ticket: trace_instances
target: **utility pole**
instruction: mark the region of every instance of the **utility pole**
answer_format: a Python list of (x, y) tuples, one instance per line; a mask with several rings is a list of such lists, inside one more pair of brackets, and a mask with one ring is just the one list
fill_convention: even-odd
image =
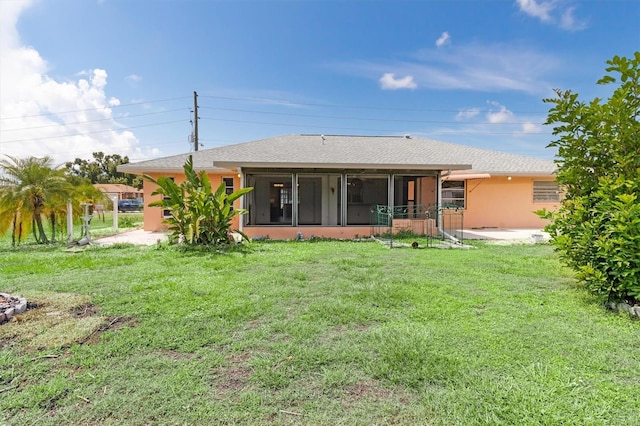
[(198, 111), (197, 96), (198, 96), (196, 91), (194, 91), (194, 135), (193, 139), (194, 145), (194, 151), (198, 151), (199, 147), (198, 134)]

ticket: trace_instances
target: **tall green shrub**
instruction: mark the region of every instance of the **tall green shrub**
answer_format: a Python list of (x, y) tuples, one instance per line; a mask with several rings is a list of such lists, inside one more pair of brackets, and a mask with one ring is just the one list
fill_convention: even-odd
[(171, 215), (164, 221), (167, 225), (170, 233), (169, 238), (173, 243), (182, 242), (191, 245), (219, 245), (228, 243), (231, 230), (232, 219), (236, 216), (244, 214), (246, 210), (233, 208), (233, 202), (253, 189), (252, 187), (242, 188), (230, 194), (226, 194), (226, 186), (224, 181), (214, 193), (206, 171), (196, 172), (193, 167), (193, 158), (189, 156), (183, 167), (185, 174), (185, 181), (179, 184), (166, 177), (159, 177), (157, 180), (147, 175), (143, 177), (159, 187), (151, 195), (162, 195), (162, 199), (149, 204), (149, 206), (157, 206), (169, 211)]
[(556, 162), (558, 166), (557, 181), (564, 187), (565, 197), (558, 212), (538, 212), (543, 216), (553, 220), (547, 228), (563, 260), (576, 271), (587, 287), (594, 292), (607, 295), (611, 300), (640, 299), (640, 53), (636, 51), (633, 58), (615, 57), (607, 62), (607, 75), (597, 82), (603, 85), (618, 83), (617, 87), (605, 103), (597, 98), (588, 103), (579, 101), (578, 95), (569, 91), (556, 91), (557, 98), (544, 100), (553, 104), (545, 124), (554, 125), (553, 134), (560, 137), (549, 145), (558, 149)]

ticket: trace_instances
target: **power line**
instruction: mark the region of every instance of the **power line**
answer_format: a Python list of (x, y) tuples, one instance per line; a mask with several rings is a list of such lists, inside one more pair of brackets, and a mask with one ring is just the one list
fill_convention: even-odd
[[(199, 95), (200, 97), (205, 98), (228, 100), (278, 105), (283, 106), (305, 106), (328, 107), (335, 108), (358, 109), (397, 111), (430, 112), (441, 112), (458, 113), (462, 111), (466, 111), (470, 109), (449, 110), (445, 109), (432, 109), (410, 108), (384, 107), (366, 105), (346, 105), (334, 104), (312, 103), (281, 101), (267, 99), (249, 98), (240, 98), (232, 97)], [(547, 114), (549, 111), (513, 111), (511, 112), (522, 114)]]
[[(204, 120), (228, 122), (251, 124), (271, 125), (278, 126), (304, 128), (325, 129), (334, 129), (355, 131), (362, 132), (398, 132), (398, 129), (379, 129), (346, 127), (332, 126), (307, 125), (284, 123), (266, 122), (243, 120), (222, 119), (216, 118), (200, 117)], [(429, 131), (429, 133), (440, 134), (449, 134), (453, 133), (460, 134), (495, 135), (511, 135), (517, 132), (512, 131), (508, 132), (498, 132), (464, 131)], [(534, 133), (523, 133), (523, 135), (551, 135), (551, 132), (536, 132)]]
[(162, 125), (171, 124), (179, 122), (183, 122), (186, 120), (174, 120), (161, 123), (157, 123), (135, 126), (113, 129), (107, 129), (94, 131), (63, 135), (52, 136), (35, 138), (30, 138), (17, 140), (1, 141), (0, 144), (4, 144), (26, 142), (42, 140), (55, 139), (59, 139), (78, 136), (82, 136), (99, 133), (103, 133), (115, 131), (121, 131), (139, 128), (158, 126)]
[(138, 117), (151, 115), (155, 115), (178, 111), (182, 111), (186, 108), (181, 108), (177, 109), (174, 109), (162, 111), (145, 113), (137, 114), (125, 115), (108, 118), (80, 121), (65, 123), (59, 123), (48, 125), (28, 127), (17, 128), (7, 129), (0, 129), (0, 132), (5, 132), (24, 131), (31, 130), (54, 127), (63, 127), (68, 125), (81, 124), (92, 123), (104, 121), (117, 120), (121, 120), (134, 117)]
[[(262, 114), (272, 115), (289, 116), (313, 118), (352, 120), (365, 121), (409, 123), (426, 124), (450, 124), (473, 125), (479, 124), (478, 122), (445, 121), (435, 120), (414, 120), (400, 119), (378, 118), (353, 117), (345, 116), (318, 115), (312, 114), (306, 114), (290, 113), (267, 111), (248, 110), (228, 108), (199, 106), (202, 109), (211, 109), (225, 111)], [(518, 122), (496, 122), (494, 123), (488, 122), (480, 124), (498, 125), (536, 124), (541, 125), (544, 123)]]
[(164, 102), (187, 99), (189, 97), (178, 97), (176, 98), (171, 98), (158, 100), (134, 102), (126, 104), (115, 105), (93, 108), (73, 110), (43, 113), (39, 114), (29, 115), (10, 117), (1, 117), (0, 120), (7, 120), (38, 117), (53, 115), (58, 115), (72, 113), (103, 110), (109, 109), (143, 105)]

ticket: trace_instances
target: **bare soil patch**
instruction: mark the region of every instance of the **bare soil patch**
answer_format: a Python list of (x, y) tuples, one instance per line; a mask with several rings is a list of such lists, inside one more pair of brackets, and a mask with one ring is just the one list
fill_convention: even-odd
[(242, 353), (240, 354), (235, 354), (227, 358), (228, 365), (220, 366), (212, 371), (212, 383), (220, 397), (224, 398), (246, 388), (247, 384), (252, 372), (251, 369), (246, 366), (246, 362), (250, 359), (250, 353)]
[(129, 317), (105, 317), (100, 314), (99, 307), (90, 303), (90, 296), (70, 293), (35, 292), (25, 295), (28, 301), (28, 309), (24, 313), (14, 316), (11, 321), (0, 327), (0, 348), (10, 345), (17, 345), (29, 351), (48, 349), (69, 346), (75, 343), (83, 343), (97, 341), (99, 334), (107, 330), (120, 328), (134, 325), (134, 320)]

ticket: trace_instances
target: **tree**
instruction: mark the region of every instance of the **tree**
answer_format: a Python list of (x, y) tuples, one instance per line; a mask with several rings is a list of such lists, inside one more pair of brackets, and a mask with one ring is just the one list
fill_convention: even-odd
[(230, 194), (226, 194), (226, 186), (223, 181), (214, 193), (206, 171), (196, 172), (193, 167), (193, 159), (190, 155), (183, 167), (185, 174), (185, 181), (177, 185), (172, 179), (160, 176), (157, 180), (147, 175), (143, 177), (159, 187), (151, 195), (161, 195), (163, 199), (149, 203), (150, 207), (157, 206), (170, 211), (171, 216), (165, 220), (170, 232), (170, 241), (175, 243), (182, 241), (190, 245), (219, 245), (229, 243), (229, 233), (231, 229), (231, 222), (234, 217), (246, 213), (245, 209), (233, 209), (233, 202), (253, 189), (252, 187), (240, 189)]
[(86, 178), (90, 180), (92, 184), (101, 183), (116, 183), (129, 185), (141, 189), (142, 187), (142, 179), (133, 175), (121, 173), (117, 171), (117, 166), (123, 164), (128, 164), (130, 159), (126, 156), (122, 157), (116, 154), (110, 155), (106, 155), (102, 152), (93, 152), (93, 161), (77, 158), (72, 162), (64, 163), (68, 174)]
[(43, 217), (51, 219), (52, 240), (55, 240), (56, 222), (56, 216), (55, 212), (65, 204), (71, 193), (71, 188), (62, 170), (53, 167), (51, 157), (36, 158), (32, 157), (21, 159), (8, 156), (9, 160), (0, 160), (0, 207), (0, 212), (5, 219), (0, 219), (0, 232), (6, 232), (8, 223), (12, 230), (12, 241), (13, 245), (20, 242), (27, 233), (29, 229), (33, 229), (34, 237), (38, 243), (48, 243), (49, 239), (44, 231)]
[(553, 134), (560, 137), (548, 145), (558, 149), (556, 162), (558, 166), (557, 180), (564, 190), (565, 197), (558, 212), (538, 212), (544, 217), (553, 219), (547, 228), (562, 259), (578, 273), (578, 277), (594, 292), (607, 295), (610, 300), (640, 300), (640, 52), (635, 52), (634, 58), (615, 57), (608, 61), (607, 74), (597, 82), (602, 85), (619, 83), (606, 103), (597, 98), (588, 103), (581, 102), (575, 92), (555, 90), (558, 97), (544, 100), (553, 104), (545, 124), (554, 125)]

